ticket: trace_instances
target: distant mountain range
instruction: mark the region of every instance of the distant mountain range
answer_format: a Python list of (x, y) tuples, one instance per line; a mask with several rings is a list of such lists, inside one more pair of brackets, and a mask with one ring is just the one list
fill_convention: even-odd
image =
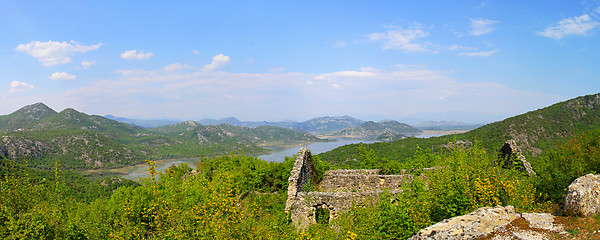
[[(397, 160), (401, 162), (412, 157), (419, 148), (435, 151), (444, 151), (450, 142), (459, 141), (476, 143), (486, 148), (488, 152), (497, 152), (506, 140), (514, 140), (525, 155), (536, 156), (553, 147), (561, 141), (578, 133), (600, 128), (600, 93), (575, 98), (533, 111), (482, 126), (464, 133), (428, 138), (407, 138), (396, 141), (383, 143), (382, 142), (370, 144), (366, 147), (373, 149), (380, 156), (392, 160)], [(323, 159), (340, 167), (357, 166), (360, 155), (357, 145), (346, 145), (318, 155)], [(429, 123), (429, 127), (436, 125)], [(449, 125), (456, 125), (454, 122)]]
[(120, 117), (116, 117), (112, 115), (106, 115), (103, 117), (110, 119), (121, 122), (129, 124), (135, 126), (146, 128), (152, 128), (166, 126), (176, 124), (182, 121), (164, 119), (152, 120), (145, 120), (128, 118)]
[(422, 130), (439, 130), (443, 131), (458, 130), (471, 130), (482, 126), (486, 124), (480, 123), (481, 124), (473, 123), (469, 123), (454, 121), (426, 121), (421, 123), (413, 126)]
[[(261, 121), (241, 121), (234, 117), (223, 118), (219, 119), (203, 119), (195, 122), (204, 125), (212, 125), (229, 124), (233, 126), (240, 126), (252, 128), (263, 126), (269, 126), (289, 129), (298, 132), (308, 132), (312, 134), (323, 135), (338, 135), (338, 132), (346, 128), (357, 127), (368, 122), (348, 116), (325, 116), (311, 119), (306, 121), (300, 122), (290, 120), (277, 122)], [(427, 121), (417, 125), (411, 126), (420, 130), (440, 130), (444, 131), (453, 130), (472, 130), (485, 124), (477, 124), (453, 121)], [(120, 117), (116, 117), (111, 115), (105, 115), (106, 118), (145, 128), (153, 128), (171, 125), (182, 122), (175, 120), (144, 120)], [(411, 134), (420, 132), (418, 131), (399, 131)]]
[[(314, 134), (330, 134), (345, 128), (360, 126), (364, 121), (348, 116), (340, 116), (332, 117), (327, 116), (323, 117), (318, 117), (302, 122), (290, 121), (292, 120), (275, 122), (261, 121), (241, 121), (236, 118), (232, 117), (217, 119), (203, 119), (195, 122), (204, 125), (213, 125), (228, 124), (234, 126), (241, 126), (251, 128), (266, 126), (276, 127), (289, 129), (298, 132), (308, 132)], [(141, 127), (148, 128), (160, 127), (179, 123), (179, 121), (171, 120), (144, 120), (116, 117), (111, 115), (107, 115), (104, 117), (122, 122)]]
[(301, 133), (287, 129), (269, 126), (251, 128), (229, 124), (211, 125), (203, 125), (197, 122), (189, 121), (167, 126), (152, 128), (142, 128), (100, 116), (85, 114), (69, 108), (58, 113), (42, 103), (37, 103), (22, 108), (8, 115), (0, 116), (0, 158), (10, 158), (33, 167), (50, 169), (57, 160), (70, 169), (111, 168), (135, 164), (145, 159), (156, 159), (221, 155), (231, 153), (259, 154), (270, 152), (269, 147), (323, 141), (328, 141), (316, 137), (308, 133)]
[(338, 136), (361, 137), (383, 138), (387, 139), (394, 138), (399, 138), (398, 134), (407, 135), (414, 135), (423, 131), (406, 124), (391, 120), (387, 120), (378, 122), (368, 121), (357, 127), (349, 127), (332, 134)]

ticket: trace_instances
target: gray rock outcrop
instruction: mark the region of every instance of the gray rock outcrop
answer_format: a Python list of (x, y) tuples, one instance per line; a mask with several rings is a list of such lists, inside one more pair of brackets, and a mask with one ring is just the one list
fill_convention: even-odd
[(50, 148), (46, 144), (41, 142), (19, 137), (9, 136), (2, 136), (0, 139), (0, 156), (7, 158), (15, 159), (22, 157), (39, 157), (43, 154), (48, 152)]
[(494, 231), (505, 227), (514, 220), (520, 217), (515, 211), (514, 206), (500, 207), (491, 208), (489, 207), (480, 208), (466, 215), (451, 218), (435, 224), (427, 228), (420, 230), (417, 234), (410, 238), (411, 240), (440, 239), (473, 239), (486, 237)]
[(587, 175), (580, 177), (574, 181), (568, 186), (566, 195), (564, 201), (564, 215), (577, 216), (588, 217), (597, 215), (600, 211), (600, 175), (588, 174)]
[(412, 240), (453, 240), (478, 239), (482, 238), (491, 239), (549, 239), (549, 232), (564, 232), (562, 226), (554, 224), (555, 217), (548, 213), (526, 213), (520, 214), (516, 213), (513, 206), (498, 206), (493, 208), (489, 207), (480, 208), (466, 215), (456, 217), (448, 219), (421, 230), (409, 239)]

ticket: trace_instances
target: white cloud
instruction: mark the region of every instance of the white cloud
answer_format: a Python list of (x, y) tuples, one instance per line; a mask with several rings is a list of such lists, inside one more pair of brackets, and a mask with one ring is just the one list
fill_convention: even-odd
[(478, 19), (470, 19), (471, 25), (471, 29), (469, 33), (476, 36), (482, 35), (493, 31), (495, 29), (491, 26), (493, 25), (497, 23), (498, 23), (498, 21), (481, 18), (476, 18)]
[(340, 41), (336, 43), (335, 46), (336, 47), (344, 47), (348, 44), (344, 41)]
[(101, 43), (94, 45), (82, 45), (74, 41), (67, 42), (65, 41), (61, 42), (47, 41), (49, 42), (32, 41), (25, 44), (21, 44), (16, 47), (15, 50), (25, 53), (35, 58), (45, 66), (50, 66), (72, 62), (70, 56), (76, 53), (85, 53), (85, 52), (97, 49), (101, 46)]
[(453, 45), (449, 47), (448, 46), (448, 50), (453, 51), (460, 50), (467, 51), (471, 51), (476, 50), (476, 48), (463, 46), (459, 45)]
[(9, 93), (18, 92), (34, 89), (34, 86), (30, 84), (23, 82), (16, 81), (12, 81), (10, 85)]
[(460, 56), (477, 57), (488, 57), (493, 55), (499, 52), (499, 50), (492, 50), (488, 51), (470, 52), (464, 52), (457, 54)]
[[(398, 119), (424, 112), (466, 112), (477, 113), (481, 115), (510, 116), (549, 105), (565, 98), (536, 93), (519, 91), (498, 83), (490, 82), (460, 82), (451, 77), (452, 73), (430, 69), (425, 66), (400, 66), (391, 70), (374, 69), (367, 67), (359, 71), (341, 71), (318, 74), (291, 72), (263, 73), (235, 73), (214, 71), (170, 72), (161, 69), (151, 70), (122, 70), (118, 77), (91, 82), (87, 86), (70, 89), (63, 97), (95, 111), (127, 116), (158, 117), (168, 116), (172, 118), (193, 119), (234, 116), (246, 120), (254, 120), (291, 119), (300, 120), (321, 115), (382, 116), (393, 119)], [(464, 120), (477, 121), (469, 118), (479, 115), (465, 115)]]
[(172, 64), (167, 66), (163, 68), (166, 71), (178, 71), (183, 69), (185, 67), (180, 63), (174, 63)]
[(91, 60), (93, 61), (83, 61), (81, 62), (81, 66), (83, 69), (87, 69), (96, 64), (96, 60)]
[(214, 56), (212, 61), (211, 64), (209, 64), (205, 65), (202, 69), (205, 71), (213, 71), (222, 70), (228, 68), (230, 64), (230, 60), (229, 56), (225, 56), (224, 54), (221, 54)]
[(49, 76), (50, 79), (55, 81), (60, 80), (75, 80), (77, 76), (69, 74), (65, 72), (56, 72)]
[[(322, 80), (334, 78), (339, 77), (359, 77), (357, 78), (366, 77), (373, 77), (378, 76), (374, 73), (369, 71), (338, 71), (340, 72), (336, 72), (321, 74), (315, 77), (316, 80)], [(372, 70), (375, 68), (368, 68), (365, 70)]]
[(124, 52), (120, 54), (121, 58), (127, 60), (146, 60), (153, 56), (153, 53), (151, 52), (147, 52), (147, 53), (142, 50), (138, 52), (138, 51), (134, 49), (135, 50), (129, 50)]
[(434, 45), (428, 42), (421, 43), (415, 41), (426, 37), (430, 34), (427, 32), (422, 30), (419, 25), (413, 27), (405, 29), (400, 27), (394, 26), (387, 26), (392, 29), (385, 32), (372, 33), (367, 36), (369, 41), (382, 41), (383, 43), (382, 49), (386, 50), (389, 49), (396, 49), (401, 50), (407, 52), (422, 52), (431, 51), (429, 48)]
[(587, 14), (583, 14), (582, 16), (569, 18), (564, 19), (558, 22), (556, 26), (552, 26), (548, 27), (543, 31), (537, 33), (542, 36), (559, 40), (568, 35), (584, 35), (588, 32), (596, 27), (599, 23), (595, 21)]
[(193, 51), (192, 49), (192, 53), (196, 55), (200, 55), (200, 52), (198, 50), (194, 49)]

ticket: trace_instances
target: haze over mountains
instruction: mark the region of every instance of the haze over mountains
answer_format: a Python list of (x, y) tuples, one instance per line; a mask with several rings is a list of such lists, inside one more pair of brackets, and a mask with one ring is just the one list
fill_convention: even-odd
[(124, 123), (99, 116), (82, 113), (70, 108), (57, 112), (42, 103), (36, 103), (22, 108), (8, 115), (0, 116), (0, 156), (17, 160), (21, 162), (29, 161), (30, 166), (41, 168), (50, 168), (53, 163), (58, 160), (75, 169), (112, 168), (138, 163), (144, 159), (158, 159), (184, 157), (213, 156), (237, 152), (248, 154), (258, 154), (270, 152), (269, 147), (273, 146), (324, 141), (308, 133), (302, 133), (282, 128), (267, 126), (252, 128), (231, 125), (226, 123), (218, 125), (204, 125), (191, 121), (155, 128), (144, 128)]
[[(513, 139), (526, 156), (537, 156), (546, 150), (554, 146), (559, 142), (572, 135), (593, 129), (600, 128), (600, 94), (583, 96), (555, 104), (547, 107), (508, 118), (504, 120), (488, 124), (464, 133), (424, 139), (411, 138), (392, 142), (381, 142), (367, 145), (379, 155), (387, 157), (387, 159), (403, 161), (414, 155), (418, 148), (428, 149), (435, 152), (446, 151), (449, 142), (459, 142), (472, 144), (476, 142), (493, 152), (497, 152), (505, 141)], [(357, 149), (357, 145), (346, 145), (320, 155), (322, 159), (337, 164), (350, 164), (357, 164), (356, 159), (360, 159), (360, 155)]]
[[(348, 116), (342, 116), (332, 117), (327, 116), (323, 117), (318, 117), (306, 121), (300, 122), (290, 120), (286, 121), (273, 122), (263, 121), (241, 121), (234, 117), (223, 118), (219, 119), (204, 119), (195, 121), (203, 125), (217, 125), (226, 123), (235, 126), (242, 126), (252, 128), (262, 126), (270, 126), (290, 129), (301, 132), (307, 132), (323, 134), (326, 133), (332, 133), (347, 127), (353, 127), (360, 126), (364, 121)], [(175, 124), (182, 121), (170, 120), (143, 120), (117, 117), (110, 115), (106, 115), (105, 117), (137, 126), (149, 128), (150, 127), (157, 127)]]
[(274, 122), (264, 122), (241, 121), (235, 118), (225, 118), (217, 120), (206, 119), (199, 121), (178, 122), (171, 120), (139, 120), (106, 116), (89, 115), (70, 108), (57, 112), (42, 103), (36, 103), (22, 108), (8, 115), (0, 116), (0, 155), (6, 157), (23, 161), (29, 160), (30, 165), (41, 168), (50, 168), (53, 161), (60, 160), (68, 164), (70, 168), (112, 168), (137, 163), (144, 159), (157, 159), (187, 157), (196, 157), (202, 155), (213, 156), (232, 152), (243, 152), (247, 154), (260, 154), (269, 152), (273, 147), (291, 146), (297, 144), (324, 141), (329, 141), (312, 135), (370, 138), (385, 141), (397, 140), (423, 131), (403, 123), (391, 120), (376, 122), (364, 121), (348, 116), (320, 117), (301, 122), (290, 121)]
[[(234, 117), (230, 117), (217, 119), (202, 119), (195, 122), (205, 125), (217, 125), (225, 123), (235, 126), (241, 126), (253, 128), (260, 126), (269, 126), (285, 128), (300, 132), (308, 132), (314, 134), (323, 134), (321, 135), (335, 134), (336, 132), (349, 127), (358, 127), (367, 122), (350, 116), (324, 116), (314, 118), (300, 122), (291, 120), (274, 122), (264, 121), (241, 121)], [(470, 130), (485, 124), (468, 123), (456, 121), (443, 121), (428, 121), (412, 126), (421, 130)], [(114, 115), (105, 115), (106, 118), (145, 128), (152, 128), (176, 124), (184, 121), (169, 119), (164, 119), (146, 120), (112, 116)], [(392, 120), (384, 120), (379, 123), (394, 121)]]

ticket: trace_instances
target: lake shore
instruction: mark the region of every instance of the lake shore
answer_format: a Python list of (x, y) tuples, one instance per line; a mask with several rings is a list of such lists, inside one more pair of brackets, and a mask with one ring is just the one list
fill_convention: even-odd
[[(423, 132), (414, 134), (415, 137), (426, 136), (430, 137), (431, 136), (436, 136), (434, 137), (440, 136), (447, 135), (464, 133), (470, 131), (468, 130), (424, 130)], [(316, 137), (324, 139), (376, 139), (377, 136), (367, 136), (367, 137), (360, 135), (317, 135)]]

